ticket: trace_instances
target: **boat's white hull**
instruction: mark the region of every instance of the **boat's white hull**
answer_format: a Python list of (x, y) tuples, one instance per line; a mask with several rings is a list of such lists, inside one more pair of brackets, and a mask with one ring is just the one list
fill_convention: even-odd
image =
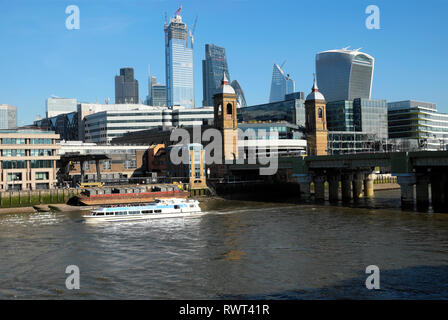
[(168, 213), (151, 214), (147, 215), (140, 214), (136, 215), (111, 216), (83, 216), (85, 223), (94, 223), (113, 222), (128, 221), (151, 220), (155, 219), (178, 218), (189, 218), (198, 217), (204, 215), (205, 213), (198, 211), (190, 212)]

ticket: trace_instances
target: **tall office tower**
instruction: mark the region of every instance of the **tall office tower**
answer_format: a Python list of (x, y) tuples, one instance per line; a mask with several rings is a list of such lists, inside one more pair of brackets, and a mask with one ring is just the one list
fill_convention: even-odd
[(149, 86), (148, 90), (149, 90), (146, 104), (152, 106), (159, 106), (163, 107), (167, 106), (166, 97), (167, 99), (166, 92), (166, 86), (162, 84), (157, 83), (157, 81), (156, 77), (150, 75), (149, 80)]
[(270, 96), (269, 102), (271, 103), (285, 100), (285, 94), (289, 94), (294, 92), (295, 88), (294, 80), (289, 77), (290, 76), (285, 74), (281, 66), (274, 64), (273, 69)]
[(225, 72), (227, 78), (230, 79), (226, 57), (225, 48), (221, 47), (211, 44), (205, 44), (205, 60), (202, 61), (203, 81), (203, 106), (213, 106), (213, 97), (217, 88), (220, 88), (221, 82)]
[(318, 53), (316, 57), (316, 66), (317, 80), (321, 91), (325, 96), (328, 102), (343, 100), (353, 100), (357, 98), (370, 99), (374, 67), (374, 58), (368, 54), (360, 52), (357, 50), (339, 49), (341, 50), (331, 50)]
[(157, 81), (156, 77), (155, 77), (150, 74), (148, 76), (148, 94), (146, 100), (146, 104), (148, 105), (152, 105), (152, 86), (157, 83)]
[(166, 70), (167, 106), (181, 105), (187, 108), (194, 108), (195, 104), (194, 97), (193, 57), (193, 49), (191, 43), (188, 39), (188, 32), (187, 25), (181, 20), (180, 9), (176, 11), (174, 18), (170, 18), (169, 26), (165, 21), (164, 32), (165, 30), (165, 46)]
[(15, 106), (10, 105), (6, 104), (2, 104), (1, 106), (0, 104), (0, 129), (13, 129), (17, 127), (17, 107)]
[(139, 102), (138, 81), (134, 79), (134, 68), (120, 68), (120, 75), (115, 77), (115, 104), (138, 104)]
[(78, 111), (77, 110), (77, 99), (69, 98), (63, 98), (52, 96), (46, 100), (46, 116), (47, 118), (51, 118), (57, 116), (61, 114), (65, 114)]
[(233, 80), (231, 84), (231, 85), (234, 89), (237, 96), (237, 108), (247, 107), (247, 104), (244, 93), (242, 89), (242, 88), (237, 80)]
[(167, 95), (166, 90), (166, 86), (162, 84), (155, 83), (152, 87), (152, 93), (151, 104), (149, 105), (153, 106), (166, 107), (167, 105), (167, 99), (166, 101)]

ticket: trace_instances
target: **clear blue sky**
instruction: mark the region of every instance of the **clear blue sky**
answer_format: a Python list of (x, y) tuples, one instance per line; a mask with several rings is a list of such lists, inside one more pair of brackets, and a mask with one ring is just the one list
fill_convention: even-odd
[[(441, 112), (448, 112), (447, 78), (448, 72), (448, 58), (447, 26), (448, 0), (411, 1), (407, 0), (230, 0), (226, 1), (208, 0), (186, 0), (182, 1), (162, 0), (38, 0), (0, 0), (0, 102), (19, 106), (18, 125), (31, 124), (36, 114), (45, 115), (45, 99), (52, 94), (63, 97), (74, 97), (83, 102), (103, 102), (106, 97), (114, 98), (114, 77), (122, 66), (134, 67), (141, 98), (147, 96), (147, 66), (151, 63), (151, 71), (161, 82), (165, 83), (163, 23), (165, 11), (170, 17), (182, 3), (184, 21), (191, 26), (197, 14), (199, 16), (195, 36), (195, 95), (197, 105), (202, 104), (202, 72), (201, 61), (204, 57), (204, 44), (211, 43), (226, 47), (231, 78), (240, 81), (249, 105), (268, 102), (273, 62), (280, 63), (286, 60), (285, 69), (296, 82), (296, 90), (310, 92), (316, 52), (350, 46), (375, 56), (376, 61), (372, 97), (390, 101), (413, 99), (435, 102)], [(365, 8), (373, 3), (380, 8), (381, 30), (367, 30)], [(80, 7), (80, 30), (67, 30), (65, 8), (72, 3)]]

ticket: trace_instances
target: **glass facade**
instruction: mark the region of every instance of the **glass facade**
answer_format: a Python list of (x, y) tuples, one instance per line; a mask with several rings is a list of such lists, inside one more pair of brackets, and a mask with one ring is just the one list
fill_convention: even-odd
[(226, 56), (225, 48), (221, 47), (211, 44), (205, 44), (205, 60), (202, 61), (203, 81), (203, 106), (213, 106), (213, 97), (217, 88), (219, 88), (224, 75), (225, 74), (227, 78), (230, 82), (230, 77), (227, 63)]
[(244, 122), (248, 123), (253, 122), (286, 122), (300, 126), (305, 126), (305, 101), (302, 99), (293, 99), (279, 102), (265, 104), (246, 107), (238, 109), (238, 122)]
[(165, 24), (165, 45), (166, 67), (166, 76), (167, 106), (181, 105), (190, 108), (195, 107), (194, 94), (193, 61), (193, 48), (189, 45), (187, 25), (183, 23), (180, 15), (176, 15), (175, 17), (170, 19), (170, 25)]
[(417, 141), (418, 148), (425, 150), (445, 150), (448, 143), (448, 114), (438, 113), (435, 104), (431, 103), (410, 100), (388, 103), (388, 116), (389, 138), (394, 139), (409, 139)]
[(241, 86), (237, 80), (233, 80), (231, 83), (231, 85), (235, 91), (237, 100), (237, 108), (242, 108), (247, 107), (247, 104), (244, 93)]
[(327, 102), (346, 100), (353, 100), (357, 98), (361, 98), (370, 99), (374, 67), (374, 58), (367, 54), (354, 50), (349, 50), (344, 49), (340, 50), (331, 50), (319, 53), (316, 57), (316, 64), (317, 82), (319, 87), (319, 91), (325, 96)]
[(285, 100), (285, 95), (289, 94), (294, 92), (295, 88), (294, 80), (289, 77), (290, 76), (285, 74), (281, 67), (274, 63), (273, 69), (271, 85), (270, 97), (269, 101), (270, 103), (274, 102), (283, 101)]
[(59, 115), (64, 114), (75, 112), (77, 111), (77, 99), (69, 98), (68, 98), (51, 97), (46, 100), (46, 117), (49, 118), (55, 117)]
[(327, 127), (329, 131), (335, 131), (362, 132), (368, 134), (374, 134), (377, 140), (388, 139), (387, 110), (387, 105), (386, 100), (364, 99), (354, 99), (353, 101), (342, 100), (327, 103)]

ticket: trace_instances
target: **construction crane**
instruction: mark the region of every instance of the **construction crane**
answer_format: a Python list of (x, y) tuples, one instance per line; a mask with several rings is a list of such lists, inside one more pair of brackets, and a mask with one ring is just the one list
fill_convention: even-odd
[(197, 15), (193, 24), (193, 25), (192, 29), (189, 31), (189, 35), (191, 40), (191, 46), (193, 49), (194, 45), (194, 35), (197, 23), (198, 17)]
[(182, 5), (175, 11), (174, 16), (176, 17), (178, 14), (179, 16), (182, 10)]

